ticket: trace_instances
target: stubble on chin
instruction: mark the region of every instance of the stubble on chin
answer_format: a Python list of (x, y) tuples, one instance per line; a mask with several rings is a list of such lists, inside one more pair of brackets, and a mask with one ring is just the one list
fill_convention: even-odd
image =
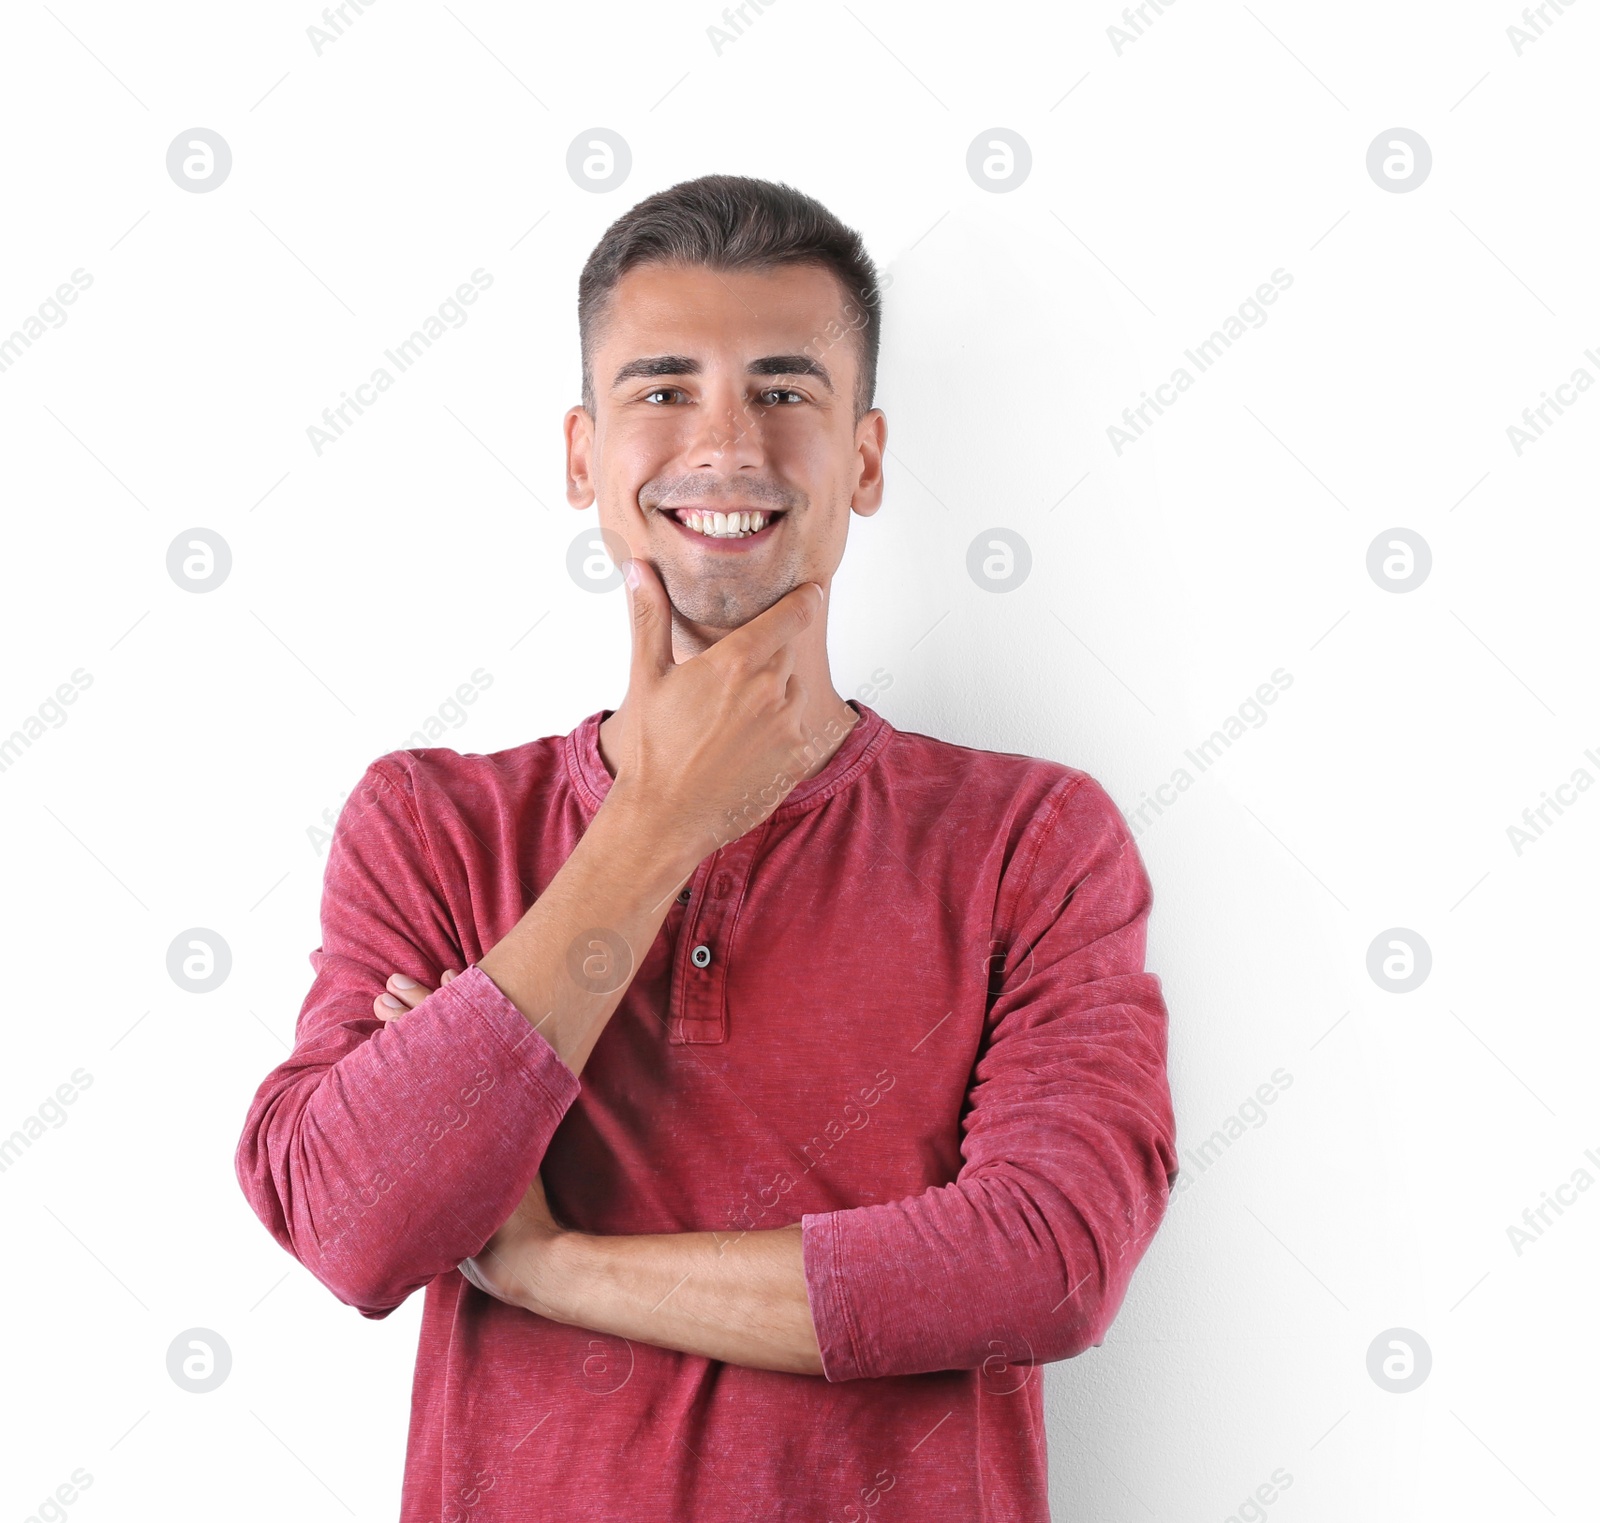
[(673, 610), (675, 623), (687, 622), (701, 628), (727, 633), (748, 623), (776, 603), (804, 579), (786, 569), (762, 588), (735, 584), (734, 580), (703, 581), (686, 578), (662, 566), (663, 585)]

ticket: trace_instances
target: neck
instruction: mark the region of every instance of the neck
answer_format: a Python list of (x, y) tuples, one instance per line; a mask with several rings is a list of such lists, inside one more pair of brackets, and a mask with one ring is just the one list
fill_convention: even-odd
[[(827, 649), (825, 604), (823, 615), (796, 640), (796, 658), (793, 671), (806, 692), (803, 727), (809, 743), (796, 758), (792, 775), (798, 782), (812, 777), (827, 765), (859, 718), (833, 687)], [(694, 658), (730, 632), (689, 623), (673, 613), (673, 651), (678, 664)], [(614, 740), (626, 731), (629, 722), (626, 696), (615, 712), (601, 724), (598, 740), (601, 758), (613, 777), (617, 774), (618, 749)]]

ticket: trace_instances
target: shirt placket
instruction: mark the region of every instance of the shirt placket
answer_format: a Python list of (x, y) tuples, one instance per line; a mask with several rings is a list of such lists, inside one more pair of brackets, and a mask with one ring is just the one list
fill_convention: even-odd
[(719, 850), (701, 864), (690, 887), (690, 896), (675, 947), (668, 1030), (670, 1044), (726, 1042), (728, 1025), (726, 993), (733, 935), (745, 900), (750, 874), (768, 827), (765, 823)]

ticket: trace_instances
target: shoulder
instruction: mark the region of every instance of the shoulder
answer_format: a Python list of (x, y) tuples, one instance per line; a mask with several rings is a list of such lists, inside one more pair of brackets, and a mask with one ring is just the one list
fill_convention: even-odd
[(449, 747), (404, 748), (388, 752), (372, 761), (351, 797), (369, 801), (386, 794), (420, 826), (445, 818), (461, 817), (476, 818), (519, 812), (527, 801), (567, 784), (567, 735), (551, 735), (489, 753), (461, 752)]
[(1107, 789), (1087, 770), (1047, 758), (957, 744), (915, 732), (897, 730), (885, 750), (883, 787), (888, 798), (916, 800), (915, 809), (932, 831), (957, 848), (968, 863), (987, 858), (997, 876), (997, 919), (1007, 922), (1026, 918), (1031, 902), (1058, 904), (1071, 886), (1096, 877), (1101, 884), (1120, 881), (1134, 900), (1148, 900), (1151, 888), (1129, 825)]
[(952, 805), (965, 814), (977, 813), (1048, 825), (1066, 814), (1076, 821), (1100, 820), (1128, 833), (1119, 811), (1104, 787), (1088, 771), (1062, 762), (1017, 752), (991, 750), (959, 744), (917, 732), (895, 729), (882, 759), (894, 785), (931, 787), (950, 796)]

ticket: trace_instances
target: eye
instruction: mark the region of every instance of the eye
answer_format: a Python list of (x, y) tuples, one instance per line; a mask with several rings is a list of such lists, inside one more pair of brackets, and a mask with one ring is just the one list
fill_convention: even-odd
[(664, 386), (652, 389), (642, 395), (641, 400), (648, 402), (657, 397), (682, 395), (677, 388)]
[(777, 405), (769, 402), (769, 399), (780, 397), (788, 397), (801, 401), (805, 400), (804, 394), (795, 390), (787, 388), (772, 388), (761, 393), (761, 400), (772, 405)]

